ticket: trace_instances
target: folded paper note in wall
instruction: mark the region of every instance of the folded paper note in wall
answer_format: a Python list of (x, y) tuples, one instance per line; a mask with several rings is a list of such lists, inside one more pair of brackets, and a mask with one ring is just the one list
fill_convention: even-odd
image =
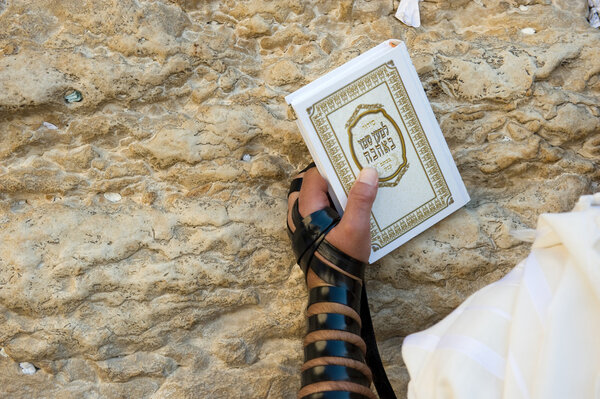
[(293, 107), (301, 133), (320, 172), (328, 181), (330, 194), (338, 211), (343, 213), (348, 193), (361, 169), (367, 166), (376, 168), (379, 174), (379, 189), (371, 215), (372, 252), (369, 261), (374, 262), (466, 204), (469, 197), (404, 44), (397, 40), (388, 40), (286, 97), (286, 101)]

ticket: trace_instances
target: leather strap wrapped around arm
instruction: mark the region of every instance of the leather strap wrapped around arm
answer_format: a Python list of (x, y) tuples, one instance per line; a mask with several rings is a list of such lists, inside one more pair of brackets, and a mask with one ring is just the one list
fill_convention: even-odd
[(305, 362), (321, 357), (341, 357), (356, 360), (364, 363), (365, 362), (363, 353), (359, 347), (351, 343), (341, 340), (323, 340), (321, 341), (317, 341), (305, 346), (304, 350), (305, 356)]
[(315, 383), (326, 381), (348, 381), (368, 387), (370, 384), (370, 380), (359, 370), (349, 367), (337, 365), (326, 365), (324, 366), (318, 366), (310, 368), (302, 372), (301, 378), (303, 387)]
[[(295, 202), (292, 209), (292, 217), (295, 227), (294, 233), (290, 233), (291, 237), (293, 250), (299, 265), (306, 274), (306, 272), (315, 252), (328, 232), (339, 223), (340, 218), (337, 212), (332, 208), (325, 208), (312, 213), (304, 218), (301, 217), (298, 207), (298, 201)], [(288, 232), (292, 231), (288, 227)]]
[(333, 330), (344, 331), (359, 335), (360, 334), (361, 327), (358, 321), (351, 317), (336, 313), (320, 313), (309, 317), (308, 320), (307, 333), (319, 330)]
[(360, 306), (360, 296), (355, 295), (349, 290), (342, 287), (330, 286), (319, 286), (311, 289), (309, 293), (309, 298), (308, 307), (316, 303), (326, 302), (342, 304), (351, 308), (359, 314)]
[(304, 396), (300, 399), (369, 399), (369, 398), (361, 394), (353, 392), (343, 391), (325, 391), (327, 392), (322, 392), (310, 394), (310, 395)]

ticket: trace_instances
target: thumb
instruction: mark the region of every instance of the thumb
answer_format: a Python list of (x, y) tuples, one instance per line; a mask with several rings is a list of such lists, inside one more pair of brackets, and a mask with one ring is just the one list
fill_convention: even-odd
[(348, 199), (345, 211), (339, 225), (343, 230), (355, 232), (357, 234), (368, 234), (370, 231), (370, 214), (373, 203), (376, 197), (378, 186), (378, 174), (376, 169), (368, 167), (363, 168), (349, 193)]

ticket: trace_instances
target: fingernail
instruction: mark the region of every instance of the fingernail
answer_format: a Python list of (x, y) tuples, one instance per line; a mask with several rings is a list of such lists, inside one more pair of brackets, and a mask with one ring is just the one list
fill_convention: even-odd
[(362, 169), (359, 175), (357, 180), (360, 182), (365, 183), (371, 186), (377, 186), (378, 182), (378, 173), (376, 169), (369, 167), (367, 167)]

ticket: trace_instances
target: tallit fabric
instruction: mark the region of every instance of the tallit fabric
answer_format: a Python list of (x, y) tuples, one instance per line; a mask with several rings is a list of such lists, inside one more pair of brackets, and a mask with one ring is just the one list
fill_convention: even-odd
[(582, 196), (572, 212), (556, 214), (544, 214), (539, 217), (536, 235), (530, 255), (502, 279), (476, 292), (444, 319), (427, 330), (410, 335), (403, 342), (402, 353), (411, 378), (408, 388), (408, 399), (496, 399), (600, 399), (600, 195)]

